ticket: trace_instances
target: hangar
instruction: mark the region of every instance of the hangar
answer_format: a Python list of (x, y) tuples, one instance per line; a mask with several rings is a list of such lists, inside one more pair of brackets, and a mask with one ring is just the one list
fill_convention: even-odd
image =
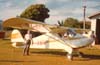
[(99, 12), (94, 14), (90, 16), (89, 15), (89, 19), (91, 20), (91, 30), (95, 31), (96, 35), (96, 44), (100, 44), (100, 10)]

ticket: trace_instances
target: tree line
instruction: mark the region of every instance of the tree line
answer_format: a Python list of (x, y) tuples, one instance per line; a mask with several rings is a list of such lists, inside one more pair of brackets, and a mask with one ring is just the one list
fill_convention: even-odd
[[(58, 21), (58, 25), (61, 26), (74, 28), (83, 28), (83, 25), (84, 21), (80, 21), (74, 18), (70, 17), (71, 18), (67, 18), (63, 21)], [(91, 22), (90, 21), (86, 21), (85, 23), (85, 27), (86, 29), (90, 29), (91, 26)]]

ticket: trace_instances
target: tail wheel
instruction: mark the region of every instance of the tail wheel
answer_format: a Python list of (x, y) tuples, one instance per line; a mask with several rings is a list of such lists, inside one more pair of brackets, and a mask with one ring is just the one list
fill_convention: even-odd
[(69, 60), (73, 60), (73, 58), (72, 54), (68, 54), (67, 57)]

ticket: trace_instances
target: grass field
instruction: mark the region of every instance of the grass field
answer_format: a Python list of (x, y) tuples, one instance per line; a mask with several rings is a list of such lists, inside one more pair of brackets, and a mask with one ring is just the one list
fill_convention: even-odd
[(64, 51), (60, 50), (45, 50), (41, 49), (43, 50), (37, 49), (30, 49), (30, 56), (23, 56), (23, 49), (21, 48), (13, 48), (11, 45), (11, 44), (10, 40), (4, 40), (0, 39), (0, 65), (100, 65), (100, 49), (96, 48), (97, 47), (87, 48), (88, 47), (79, 50), (83, 53), (84, 53), (83, 57), (81, 58), (80, 58), (76, 56), (75, 56), (73, 61), (69, 61), (66, 57), (66, 53)]

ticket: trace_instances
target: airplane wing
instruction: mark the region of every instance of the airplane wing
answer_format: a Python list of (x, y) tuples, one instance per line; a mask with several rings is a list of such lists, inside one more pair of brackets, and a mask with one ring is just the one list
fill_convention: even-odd
[[(43, 29), (44, 30), (43, 27), (47, 29), (47, 30), (44, 31), (44, 32), (49, 32), (62, 33), (63, 30), (63, 32), (66, 31), (65, 29), (60, 27), (60, 26), (53, 25), (49, 25), (45, 23), (43, 23), (39, 21), (32, 20), (23, 18), (11, 18), (3, 22), (3, 26), (4, 28), (8, 27), (18, 29), (25, 29), (33, 31), (36, 31), (43, 32)], [(40, 29), (40, 26), (42, 30), (38, 30)], [(34, 28), (34, 29), (33, 30), (33, 28)]]
[[(44, 25), (44, 23), (38, 22), (34, 20), (31, 20), (23, 18), (13, 18), (9, 19), (3, 22), (3, 27), (7, 27), (20, 29), (27, 29), (32, 31), (33, 30), (30, 26), (30, 24), (39, 24)], [(46, 24), (45, 25), (46, 27)]]

